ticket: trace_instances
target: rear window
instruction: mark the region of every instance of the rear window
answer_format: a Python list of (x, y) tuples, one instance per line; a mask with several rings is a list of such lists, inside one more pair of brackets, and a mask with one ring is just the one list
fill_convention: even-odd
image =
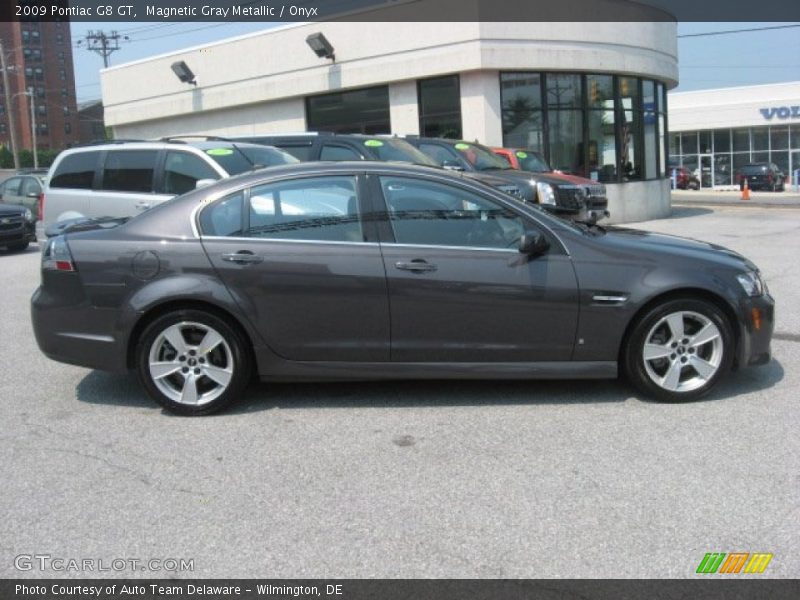
[(545, 160), (538, 155), (532, 152), (522, 151), (516, 151), (515, 153), (520, 164), (521, 170), (532, 172), (550, 172), (552, 170)]
[(99, 153), (97, 150), (90, 152), (81, 152), (65, 156), (59, 163), (50, 181), (50, 188), (91, 189)]
[(111, 150), (106, 157), (103, 171), (102, 190), (133, 192), (141, 192), (148, 193), (153, 191), (153, 179), (158, 152), (154, 150)]
[(404, 140), (382, 138), (384, 139), (369, 139), (364, 141), (363, 144), (377, 160), (384, 161), (398, 161), (433, 166), (439, 166), (439, 164), (424, 153), (413, 146)]
[(289, 154), (278, 149), (265, 146), (239, 146), (235, 148), (229, 145), (212, 148), (203, 148), (204, 153), (216, 162), (231, 176), (257, 168), (295, 163), (300, 162)]
[(763, 173), (767, 171), (767, 165), (745, 165), (741, 170), (742, 174), (754, 175)]

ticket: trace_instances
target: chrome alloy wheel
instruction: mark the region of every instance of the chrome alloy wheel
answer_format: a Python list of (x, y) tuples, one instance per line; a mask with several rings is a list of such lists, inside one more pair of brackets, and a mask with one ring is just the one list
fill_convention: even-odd
[(706, 384), (719, 370), (723, 357), (723, 341), (721, 332), (715, 323), (707, 317), (699, 313), (690, 311), (679, 311), (667, 315), (659, 320), (650, 330), (645, 338), (642, 353), (646, 373), (655, 384), (665, 390), (678, 393), (696, 390)]
[(183, 321), (170, 326), (158, 335), (150, 348), (148, 364), (150, 377), (158, 389), (171, 400), (186, 405), (200, 406), (213, 401), (226, 391), (233, 376), (233, 357), (230, 346), (219, 332), (205, 324), (189, 321)]

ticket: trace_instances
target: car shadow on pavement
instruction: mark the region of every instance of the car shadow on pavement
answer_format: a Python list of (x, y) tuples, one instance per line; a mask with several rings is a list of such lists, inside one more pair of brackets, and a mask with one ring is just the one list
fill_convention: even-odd
[(669, 218), (674, 219), (686, 218), (699, 216), (714, 213), (713, 209), (703, 207), (685, 206), (679, 206), (673, 205), (670, 216)]
[[(631, 400), (657, 403), (640, 395), (625, 380), (426, 380), (412, 381), (295, 383), (274, 383), (254, 382), (247, 389), (242, 399), (220, 414), (240, 414), (280, 408), (376, 408), (503, 405), (559, 405), (624, 402)], [(133, 374), (118, 374), (92, 370), (77, 385), (76, 396), (82, 402), (112, 406), (161, 410), (147, 395)], [(765, 367), (741, 370), (731, 374), (708, 396), (698, 402), (721, 401), (745, 394), (758, 392), (772, 387), (783, 379), (784, 371), (780, 363), (775, 360)]]
[(13, 251), (8, 249), (4, 247), (0, 247), (0, 256), (16, 256), (28, 254), (37, 254), (41, 252), (41, 246), (37, 243), (31, 243), (25, 250), (17, 251)]

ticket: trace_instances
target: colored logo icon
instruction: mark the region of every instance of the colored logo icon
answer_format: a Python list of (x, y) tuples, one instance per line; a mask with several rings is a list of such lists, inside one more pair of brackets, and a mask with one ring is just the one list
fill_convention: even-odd
[(738, 553), (706, 553), (704, 557), (698, 566), (696, 572), (702, 574), (737, 574), (741, 573), (748, 574), (758, 574), (763, 573), (773, 557), (773, 553), (753, 553), (742, 552)]

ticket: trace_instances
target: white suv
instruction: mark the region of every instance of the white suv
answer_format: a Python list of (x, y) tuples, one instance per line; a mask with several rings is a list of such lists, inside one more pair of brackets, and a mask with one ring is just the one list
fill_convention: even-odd
[(288, 153), (272, 147), (210, 138), (203, 141), (185, 141), (174, 139), (153, 142), (123, 141), (73, 148), (60, 153), (49, 170), (40, 211), (45, 228), (57, 222), (79, 218), (120, 217), (132, 216), (152, 206), (208, 183), (256, 168), (299, 162)]

